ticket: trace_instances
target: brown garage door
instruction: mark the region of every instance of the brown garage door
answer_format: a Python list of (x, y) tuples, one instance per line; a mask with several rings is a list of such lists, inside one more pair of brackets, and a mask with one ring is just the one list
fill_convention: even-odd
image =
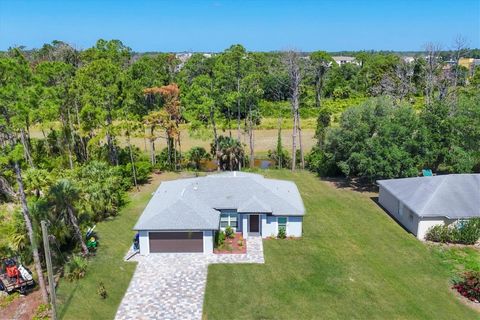
[(150, 253), (172, 252), (203, 252), (203, 232), (150, 232), (149, 237)]

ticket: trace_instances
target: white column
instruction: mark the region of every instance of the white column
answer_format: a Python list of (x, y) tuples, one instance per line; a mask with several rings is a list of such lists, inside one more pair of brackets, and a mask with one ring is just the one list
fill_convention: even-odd
[(139, 231), (139, 240), (140, 254), (143, 255), (147, 255), (150, 253), (149, 244), (149, 238), (148, 231)]
[(260, 215), (261, 221), (261, 228), (260, 233), (261, 231), (261, 237), (264, 238), (268, 237), (269, 236), (268, 233), (267, 222), (267, 218), (266, 214), (262, 214)]
[(243, 237), (245, 240), (248, 236), (248, 215), (244, 214), (242, 216), (242, 229)]

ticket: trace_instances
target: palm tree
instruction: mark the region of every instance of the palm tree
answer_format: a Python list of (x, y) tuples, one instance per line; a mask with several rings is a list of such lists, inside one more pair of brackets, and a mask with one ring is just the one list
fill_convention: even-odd
[(78, 191), (70, 181), (66, 179), (62, 179), (50, 187), (49, 194), (49, 201), (50, 207), (58, 219), (62, 219), (74, 229), (75, 236), (80, 244), (84, 254), (88, 254), (88, 249), (79, 227), (77, 217), (76, 218), (74, 203), (79, 199), (79, 195)]
[(233, 138), (224, 136), (219, 136), (218, 141), (219, 149), (218, 151), (220, 163), (222, 170), (240, 170), (240, 164), (243, 163), (244, 155), (244, 150), (241, 142)]

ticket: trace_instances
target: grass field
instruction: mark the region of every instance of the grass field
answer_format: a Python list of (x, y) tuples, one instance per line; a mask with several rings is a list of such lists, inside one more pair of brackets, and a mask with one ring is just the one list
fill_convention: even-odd
[[(142, 187), (140, 192), (130, 192), (130, 202), (121, 212), (119, 216), (109, 221), (98, 223), (96, 230), (100, 238), (100, 246), (96, 256), (90, 261), (85, 278), (74, 282), (68, 282), (63, 278), (57, 291), (59, 310), (58, 314), (61, 319), (113, 319), (119, 304), (127, 288), (136, 266), (135, 262), (124, 262), (123, 258), (132, 242), (134, 234), (132, 227), (143, 210), (152, 193), (158, 186), (161, 180), (175, 179), (181, 175), (170, 173), (159, 175), (155, 175), (151, 183)], [(108, 295), (107, 299), (102, 300), (97, 293), (98, 282), (104, 282)]]
[[(278, 133), (278, 129), (260, 129), (254, 131), (255, 141), (254, 151), (256, 155), (265, 155), (268, 150), (273, 150), (276, 148)], [(214, 136), (210, 137), (211, 131), (206, 131), (207, 135), (203, 138), (192, 136), (189, 133), (188, 128), (184, 128), (181, 132), (182, 151), (186, 151), (195, 146), (199, 146), (203, 147), (208, 151), (210, 151), (210, 144)], [(315, 129), (302, 129), (302, 140), (306, 153), (313, 147), (316, 142), (314, 138)], [(292, 132), (291, 128), (282, 129), (282, 144), (285, 149), (290, 152), (292, 147)], [(151, 151), (149, 144), (143, 137), (133, 137), (131, 140), (133, 145), (137, 146), (141, 150), (147, 152)], [(33, 128), (30, 133), (32, 138), (43, 139), (43, 134), (39, 128)], [(155, 144), (157, 152), (166, 147), (165, 139), (158, 138)], [(245, 144), (247, 153), (249, 152), (248, 135), (243, 132), (240, 140)], [(118, 137), (119, 141), (122, 146), (126, 145), (125, 137)], [(232, 136), (237, 138), (237, 130), (232, 130)], [(221, 132), (220, 130), (219, 135), (229, 135), (228, 131)], [(164, 134), (159, 132), (159, 136)]]
[(425, 245), (406, 232), (378, 207), (370, 197), (345, 189), (337, 189), (306, 172), (292, 173), (285, 171), (271, 171), (268, 176), (296, 181), (308, 210), (304, 222), (304, 238), (297, 240), (264, 240), (266, 265), (211, 265), (209, 269), (204, 310), (205, 319), (366, 319), (478, 319), (480, 315), (462, 304), (449, 289), (450, 270), (440, 257), (434, 253)]

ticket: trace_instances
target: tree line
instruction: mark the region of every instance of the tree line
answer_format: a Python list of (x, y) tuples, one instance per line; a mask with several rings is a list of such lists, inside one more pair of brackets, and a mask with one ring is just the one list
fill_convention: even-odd
[[(212, 158), (221, 170), (232, 170), (255, 165), (255, 130), (266, 117), (279, 117), (277, 148), (268, 152), (278, 167), (308, 168), (322, 174), (341, 174), (369, 178), (414, 175), (422, 166), (450, 171), (472, 172), (479, 165), (478, 93), (480, 74), (478, 70), (472, 75), (460, 66), (447, 64), (442, 51), (433, 45), (411, 63), (392, 53), (360, 52), (355, 54), (356, 62), (337, 65), (329, 53), (322, 51), (303, 54), (294, 50), (268, 53), (250, 52), (240, 45), (234, 45), (217, 55), (194, 54), (185, 61), (170, 53), (137, 55), (119, 40), (99, 40), (93, 47), (80, 51), (59, 40), (35, 50), (13, 48), (0, 54), (0, 179), (1, 229), (0, 250), (1, 255), (21, 255), (26, 262), (33, 260), (44, 295), (39, 231), (39, 220), (49, 220), (59, 248), (57, 265), (62, 265), (62, 252), (88, 253), (82, 231), (96, 222), (116, 215), (124, 203), (126, 191), (147, 181), (151, 170), (199, 169), (201, 160)], [(317, 118), (316, 147), (308, 154), (304, 147), (302, 121), (310, 114)], [(334, 112), (325, 101), (340, 101), (360, 97), (368, 101), (362, 106), (349, 108), (332, 124)], [(211, 140), (211, 151), (196, 146), (190, 150), (182, 150), (184, 134), (203, 136)], [(292, 150), (284, 150), (281, 139), (281, 118), (291, 119)], [(149, 148), (148, 155), (133, 144), (132, 139), (140, 137)], [(449, 57), (467, 56), (471, 52), (460, 45)], [(166, 148), (157, 151), (159, 139), (165, 140)], [(248, 153), (240, 139), (247, 135)], [(415, 109), (419, 100), (422, 110)], [(13, 211), (7, 208), (15, 203)]]

